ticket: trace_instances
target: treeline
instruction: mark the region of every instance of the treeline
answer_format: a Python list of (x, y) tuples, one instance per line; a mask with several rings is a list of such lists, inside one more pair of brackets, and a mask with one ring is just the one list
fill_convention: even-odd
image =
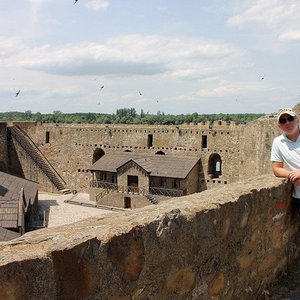
[(73, 123), (82, 124), (86, 123), (103, 124), (143, 124), (166, 125), (178, 125), (186, 123), (192, 123), (211, 122), (219, 120), (228, 121), (232, 121), (238, 124), (243, 124), (256, 119), (264, 115), (265, 114), (254, 114), (250, 113), (242, 114), (198, 114), (197, 112), (190, 114), (171, 115), (158, 111), (156, 115), (154, 114), (144, 113), (143, 109), (139, 114), (134, 108), (122, 108), (117, 110), (115, 114), (93, 113), (64, 113), (60, 111), (53, 111), (53, 113), (47, 114), (43, 114), (39, 112), (33, 114), (31, 111), (19, 112), (8, 112), (0, 113), (0, 121), (36, 121), (46, 123)]

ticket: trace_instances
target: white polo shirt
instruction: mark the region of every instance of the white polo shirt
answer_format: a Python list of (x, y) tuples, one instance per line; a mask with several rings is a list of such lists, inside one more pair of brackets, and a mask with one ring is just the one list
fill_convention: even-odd
[[(271, 162), (280, 162), (284, 163), (285, 168), (292, 171), (295, 170), (300, 170), (300, 135), (295, 142), (288, 139), (284, 133), (277, 137), (273, 141), (271, 152)], [(300, 185), (299, 187), (295, 187), (293, 193), (293, 197), (300, 198)]]

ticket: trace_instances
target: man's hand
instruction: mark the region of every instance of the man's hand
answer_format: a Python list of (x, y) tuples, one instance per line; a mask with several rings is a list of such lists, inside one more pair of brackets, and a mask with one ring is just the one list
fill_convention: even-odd
[(290, 171), (289, 176), (288, 174), (288, 179), (295, 184), (295, 182), (299, 180), (300, 178), (300, 170), (293, 170), (295, 171)]

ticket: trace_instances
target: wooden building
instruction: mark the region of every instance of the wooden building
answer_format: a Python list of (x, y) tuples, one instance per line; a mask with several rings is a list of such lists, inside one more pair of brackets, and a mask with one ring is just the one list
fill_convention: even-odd
[(38, 183), (4, 173), (5, 172), (0, 172), (0, 224), (1, 232), (0, 239), (6, 240), (9, 237), (14, 238), (18, 235), (24, 234), (28, 229), (30, 221), (37, 211), (38, 199)]

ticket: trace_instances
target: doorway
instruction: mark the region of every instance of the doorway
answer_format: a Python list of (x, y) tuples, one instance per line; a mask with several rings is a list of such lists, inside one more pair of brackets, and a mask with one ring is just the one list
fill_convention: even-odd
[(131, 208), (131, 198), (129, 197), (124, 197), (124, 208)]
[(127, 178), (127, 184), (129, 192), (138, 192), (138, 176), (136, 176), (128, 175)]

